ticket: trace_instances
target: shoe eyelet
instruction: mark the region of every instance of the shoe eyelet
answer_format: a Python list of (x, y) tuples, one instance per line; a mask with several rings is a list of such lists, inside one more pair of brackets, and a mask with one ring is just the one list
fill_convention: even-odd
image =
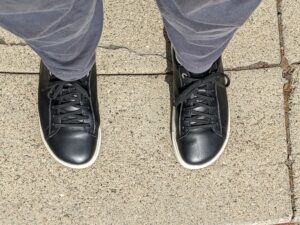
[(181, 77), (182, 75), (182, 78), (185, 78), (189, 76), (185, 73), (182, 73)]

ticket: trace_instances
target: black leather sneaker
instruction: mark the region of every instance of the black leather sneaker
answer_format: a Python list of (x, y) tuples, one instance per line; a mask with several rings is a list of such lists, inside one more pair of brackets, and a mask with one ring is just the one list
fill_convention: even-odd
[(82, 79), (70, 82), (61, 80), (52, 75), (42, 62), (41, 64), (39, 80), (39, 97), (38, 101), (41, 133), (44, 144), (50, 153), (57, 161), (66, 166), (72, 168), (85, 168), (93, 164), (98, 156), (101, 142), (100, 119), (98, 108), (97, 93), (96, 66), (94, 65), (89, 74)]
[(194, 74), (186, 70), (176, 59), (175, 52), (172, 50), (173, 76), (173, 86), (174, 104), (172, 112), (172, 139), (174, 151), (179, 162), (182, 166), (188, 169), (200, 169), (208, 166), (215, 162), (220, 156), (224, 150), (228, 140), (229, 134), (229, 128), (230, 119), (227, 98), (226, 88), (229, 84), (230, 80), (224, 73), (221, 58), (218, 59), (207, 72), (200, 74)]

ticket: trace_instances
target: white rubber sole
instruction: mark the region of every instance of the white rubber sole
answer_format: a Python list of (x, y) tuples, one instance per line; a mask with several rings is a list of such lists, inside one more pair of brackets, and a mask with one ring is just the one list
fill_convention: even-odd
[(182, 158), (177, 144), (176, 135), (176, 128), (175, 123), (176, 125), (175, 117), (175, 113), (176, 107), (173, 107), (172, 116), (172, 139), (173, 147), (175, 154), (176, 157), (178, 161), (183, 167), (187, 169), (192, 170), (202, 169), (211, 165), (216, 161), (217, 161), (224, 151), (228, 142), (230, 134), (230, 113), (229, 111), (228, 118), (228, 132), (227, 132), (225, 141), (221, 148), (221, 149), (217, 155), (209, 161), (203, 164), (199, 165), (192, 165), (185, 162)]
[(100, 151), (101, 141), (101, 129), (99, 125), (98, 132), (98, 137), (95, 152), (91, 160), (84, 164), (82, 164), (78, 165), (65, 162), (58, 158), (53, 152), (50, 148), (45, 139), (41, 126), (40, 119), (39, 122), (40, 132), (42, 139), (42, 140), (47, 149), (50, 154), (56, 161), (65, 166), (69, 168), (76, 169), (82, 169), (90, 167), (96, 160), (98, 157)]

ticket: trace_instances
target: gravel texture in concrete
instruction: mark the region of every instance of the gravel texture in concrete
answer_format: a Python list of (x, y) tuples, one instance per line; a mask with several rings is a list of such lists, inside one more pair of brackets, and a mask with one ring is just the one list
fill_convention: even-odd
[(232, 84), (228, 90), (231, 106), (232, 130), (230, 141), (225, 153), (216, 164), (204, 170), (190, 171), (183, 168), (177, 163), (171, 147), (170, 134), (170, 76), (99, 76), (98, 83), (103, 137), (100, 157), (92, 167), (84, 170), (72, 170), (63, 167), (53, 160), (41, 142), (39, 131), (37, 107), (37, 87), (38, 77), (33, 75), (0, 75), (0, 115), (0, 137), (0, 178), (0, 224), (165, 224), (184, 224), (188, 225), (201, 224), (272, 224), (289, 222), (292, 214), (289, 191), (289, 180), (285, 160), (285, 130), (283, 120), (281, 71), (277, 69), (238, 72), (230, 73)]
[(40, 60), (36, 53), (31, 50), (28, 46), (14, 46), (0, 45), (0, 72), (25, 72), (29, 73), (33, 72), (38, 73), (39, 69), (39, 62)]
[(291, 142), (292, 146), (291, 147), (292, 153), (291, 158), (293, 161), (293, 169), (294, 185), (295, 201), (296, 213), (295, 217), (296, 217), (295, 221), (300, 221), (300, 198), (299, 200), (300, 194), (300, 131), (300, 82), (299, 84), (300, 78), (300, 68), (299, 66), (295, 66), (296, 69), (293, 75), (294, 76), (293, 85), (293, 91), (291, 96), (290, 109), (290, 122)]
[(299, 20), (300, 16), (300, 1), (298, 0), (283, 0), (282, 3), (282, 12), (283, 28), (283, 32), (285, 47), (285, 55), (289, 61), (289, 63), (300, 63), (300, 29), (299, 22), (296, 22)]
[(2, 28), (0, 28), (0, 44), (7, 45), (24, 45), (26, 44), (25, 41), (6, 30)]
[(225, 51), (224, 58), (224, 64), (226, 68), (244, 67), (256, 65), (258, 66), (261, 65), (280, 64), (280, 55), (277, 14), (276, 0), (263, 0), (258, 8), (244, 25), (235, 35), (228, 47)]

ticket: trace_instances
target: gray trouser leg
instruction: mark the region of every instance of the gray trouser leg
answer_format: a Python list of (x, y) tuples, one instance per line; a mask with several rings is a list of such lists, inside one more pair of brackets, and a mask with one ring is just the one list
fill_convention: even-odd
[(188, 70), (195, 73), (200, 73), (208, 70), (215, 60), (219, 58), (233, 36), (234, 32), (243, 24), (259, 4), (262, 0), (156, 0), (161, 11), (164, 22), (168, 35), (177, 55), (177, 58), (184, 67)]
[(44, 63), (54, 75), (64, 80), (75, 80), (81, 78), (87, 74), (95, 61), (95, 51), (101, 34), (103, 22), (103, 8), (101, 0), (8, 0), (0, 0), (0, 26), (23, 38), (26, 42), (42, 59)]

